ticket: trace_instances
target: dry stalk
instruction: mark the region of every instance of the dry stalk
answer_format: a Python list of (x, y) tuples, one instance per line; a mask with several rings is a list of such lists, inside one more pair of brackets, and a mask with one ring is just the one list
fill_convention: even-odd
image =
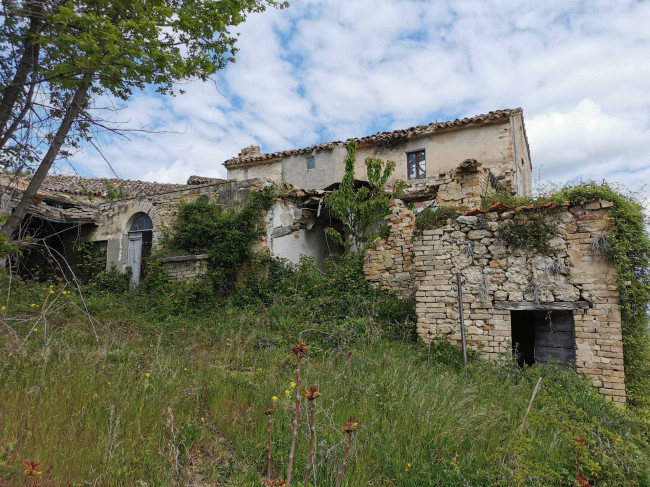
[(542, 380), (542, 377), (540, 377), (537, 382), (532, 394), (529, 404), (519, 429), (519, 432), (522, 433), (524, 429), (527, 418), (528, 415), (532, 406), (532, 404), (537, 393)]
[[(296, 403), (295, 414), (293, 422), (293, 430), (288, 462), (286, 483), (286, 487), (290, 487), (296, 443), (298, 432), (298, 421), (299, 421), (301, 394), (297, 392), (296, 397)], [(297, 360), (296, 367), (296, 390), (300, 392), (301, 376), (301, 360), (303, 355), (309, 348), (305, 343), (299, 340), (297, 345), (291, 349), (291, 353), (295, 355)]]
[(315, 407), (314, 400), (322, 395), (322, 394), (318, 392), (318, 386), (310, 386), (310, 391), (303, 389), (302, 393), (310, 402), (310, 439), (307, 464), (305, 476), (304, 487), (308, 487), (308, 482), (313, 461), (313, 451), (315, 436)]
[(352, 416), (350, 416), (344, 426), (343, 431), (348, 434), (348, 438), (340, 471), (336, 483), (336, 487), (340, 487), (342, 482), (343, 475), (346, 467), (350, 449), (352, 444), (354, 431), (356, 430), (359, 424), (357, 420)]
[(272, 422), (273, 424), (272, 414), (275, 406), (269, 405), (264, 412), (268, 419), (268, 451), (267, 460), (268, 464), (267, 469), (267, 479), (270, 483), (271, 480), (272, 466)]

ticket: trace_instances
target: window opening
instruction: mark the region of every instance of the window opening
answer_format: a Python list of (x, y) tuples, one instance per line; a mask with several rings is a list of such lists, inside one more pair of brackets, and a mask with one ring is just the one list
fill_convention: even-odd
[(142, 231), (153, 230), (153, 226), (151, 218), (147, 215), (143, 213), (136, 218), (132, 223), (129, 230), (131, 232), (138, 231)]
[(407, 153), (407, 175), (408, 179), (418, 179), (426, 177), (426, 166), (425, 153), (424, 149), (419, 151), (411, 152)]
[(572, 311), (546, 310), (517, 311), (513, 310), (511, 316), (512, 351), (513, 355), (519, 366), (539, 364), (544, 365), (552, 362), (562, 368), (566, 368), (575, 362), (575, 343), (574, 320)]
[(315, 169), (315, 158), (314, 156), (310, 156), (306, 158), (307, 164), (307, 169)]

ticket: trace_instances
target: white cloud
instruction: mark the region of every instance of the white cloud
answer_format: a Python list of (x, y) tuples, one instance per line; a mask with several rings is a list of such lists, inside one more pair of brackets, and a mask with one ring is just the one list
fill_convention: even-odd
[[(636, 188), (650, 181), (650, 30), (638, 27), (650, 24), (650, 3), (627, 0), (564, 1), (476, 0), (424, 2), (416, 0), (356, 0), (350, 3), (331, 0), (303, 0), (284, 10), (255, 15), (242, 25), (237, 62), (216, 76), (218, 91), (213, 83), (184, 85), (187, 95), (164, 99), (150, 93), (137, 95), (120, 117), (137, 127), (146, 126), (178, 133), (132, 135), (132, 142), (104, 137), (103, 148), (120, 176), (181, 182), (191, 173), (225, 177), (221, 163), (254, 142), (267, 152), (433, 121), (476, 114), (499, 108), (523, 106), (535, 168), (542, 166), (542, 177), (557, 180), (579, 177), (614, 179)], [(82, 171), (98, 174), (109, 172), (102, 160), (91, 152), (74, 162)]]

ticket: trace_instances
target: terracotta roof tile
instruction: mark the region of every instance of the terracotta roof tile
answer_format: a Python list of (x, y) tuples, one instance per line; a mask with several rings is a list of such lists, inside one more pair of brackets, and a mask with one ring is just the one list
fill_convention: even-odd
[(258, 164), (287, 156), (311, 153), (315, 151), (330, 150), (338, 146), (344, 146), (349, 140), (355, 140), (361, 145), (369, 144), (388, 143), (402, 139), (417, 138), (427, 136), (440, 131), (468, 126), (489, 124), (508, 119), (513, 115), (521, 113), (521, 108), (492, 111), (485, 114), (443, 122), (434, 122), (427, 125), (421, 125), (405, 129), (388, 132), (382, 132), (356, 139), (349, 139), (345, 143), (340, 141), (321, 144), (299, 149), (294, 149), (265, 154), (241, 155), (227, 160), (222, 164), (227, 168)]
[(89, 195), (114, 199), (124, 199), (133, 198), (187, 188), (187, 185), (179, 184), (165, 184), (134, 180), (130, 180), (113, 178), (90, 178), (78, 176), (69, 176), (58, 175), (54, 176), (47, 176), (42, 184), (41, 189), (54, 192), (78, 195)]

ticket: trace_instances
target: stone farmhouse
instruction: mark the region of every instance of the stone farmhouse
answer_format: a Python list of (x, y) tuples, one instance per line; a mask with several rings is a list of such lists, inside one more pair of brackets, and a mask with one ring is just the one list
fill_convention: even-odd
[[(408, 189), (392, 205), (392, 214), (386, 217), (390, 232), (386, 240), (378, 238), (367, 253), (365, 269), (368, 280), (415, 300), (418, 333), (426, 342), (441, 334), (460, 342), (460, 314), (461, 304), (469, 345), (496, 359), (515, 353), (520, 364), (547, 363), (574, 364), (577, 370), (588, 375), (601, 392), (619, 404), (626, 402), (620, 312), (614, 269), (595, 244), (612, 230), (608, 215), (612, 202), (597, 201), (578, 207), (548, 205), (540, 217), (557, 229), (545, 252), (513, 247), (500, 240), (498, 230), (503, 225), (527, 218), (531, 208), (510, 208), (498, 204), (486, 211), (475, 209), (449, 221), (443, 229), (416, 231), (415, 214), (423, 205), (444, 205), (477, 208), (486, 195), (503, 190), (522, 195), (530, 194), (532, 169), (522, 110), (514, 108), (447, 122), (441, 122), (354, 139), (358, 142), (356, 177), (361, 183), (365, 178), (365, 157), (395, 161), (396, 168), (391, 181), (404, 180)], [(229, 207), (240, 205), (255, 189), (274, 186), (274, 204), (265, 217), (266, 231), (257, 246), (275, 256), (297, 263), (303, 255), (322, 263), (330, 254), (342, 251), (325, 238), (324, 228), (335, 224), (322, 200), (342, 180), (347, 143), (334, 142), (264, 155), (257, 146), (244, 148), (238, 156), (225, 161), (227, 180), (191, 177), (186, 184), (166, 185), (145, 182), (60, 176), (48, 176), (21, 231), (43, 238), (53, 253), (74, 261), (74, 242), (90, 240), (105, 259), (107, 268), (132, 269), (132, 284), (136, 286), (146, 271), (146, 257), (155, 248), (172, 221), (179, 202), (206, 198)], [(191, 278), (205, 269), (207, 255), (170, 257), (163, 260), (168, 273), (175, 279)], [(2, 175), (2, 211), (11, 211), (27, 183)]]

